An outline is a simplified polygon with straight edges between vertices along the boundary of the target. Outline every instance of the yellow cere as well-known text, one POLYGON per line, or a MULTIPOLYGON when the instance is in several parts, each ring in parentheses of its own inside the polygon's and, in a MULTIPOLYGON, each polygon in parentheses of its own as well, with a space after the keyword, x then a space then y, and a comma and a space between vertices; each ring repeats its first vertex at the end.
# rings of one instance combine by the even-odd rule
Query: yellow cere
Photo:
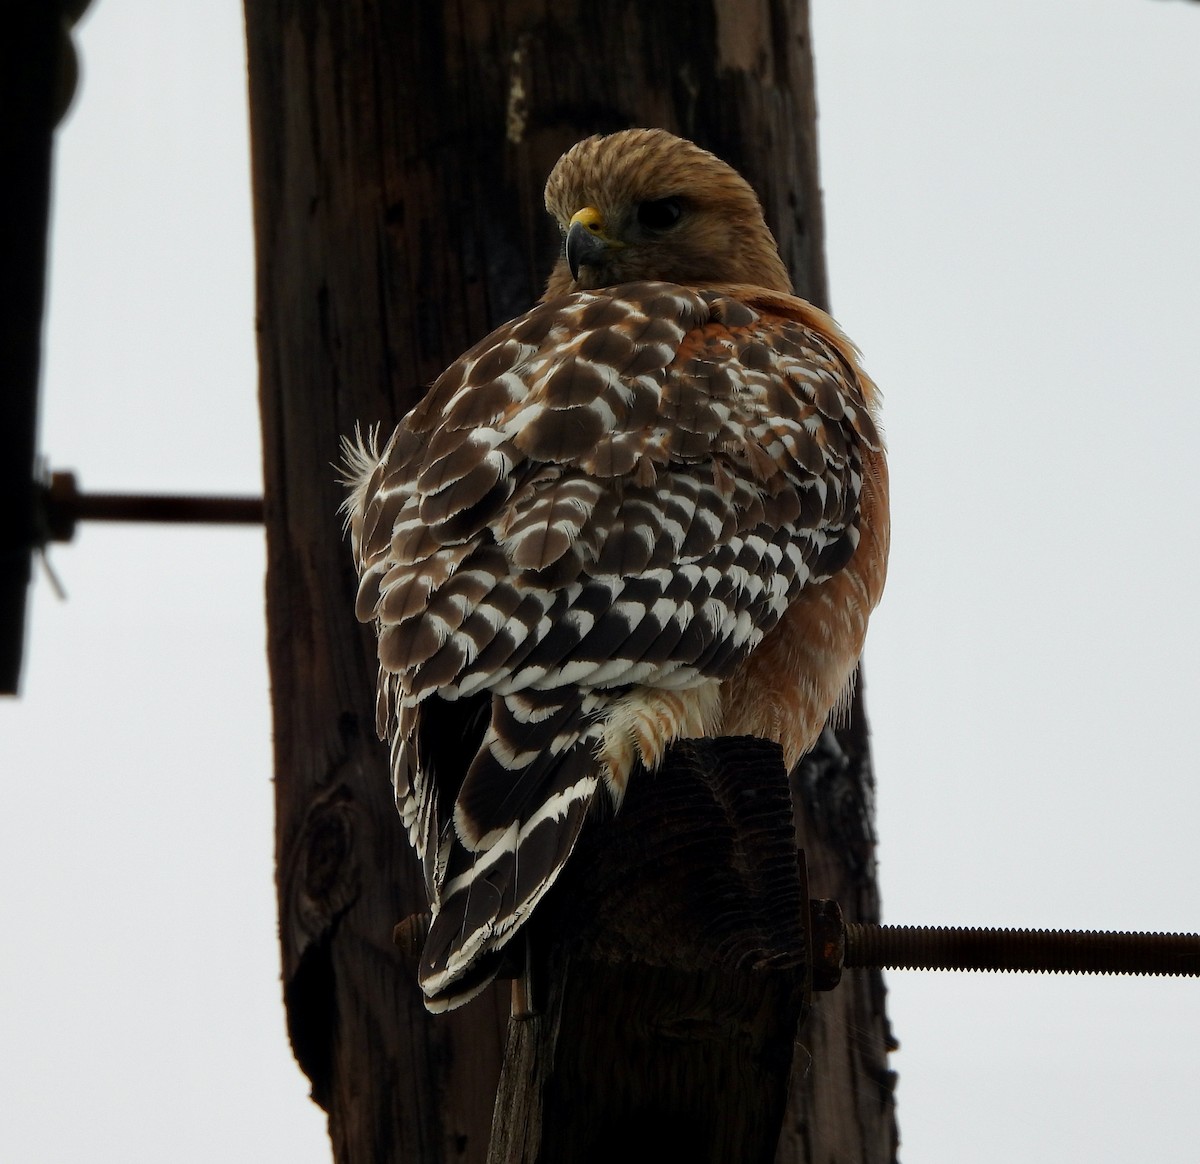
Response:
POLYGON ((602 214, 596 207, 588 206, 579 210, 572 216, 571 225, 577 224, 581 226, 594 236, 612 247, 619 247, 624 245, 604 233, 604 219, 602 214))

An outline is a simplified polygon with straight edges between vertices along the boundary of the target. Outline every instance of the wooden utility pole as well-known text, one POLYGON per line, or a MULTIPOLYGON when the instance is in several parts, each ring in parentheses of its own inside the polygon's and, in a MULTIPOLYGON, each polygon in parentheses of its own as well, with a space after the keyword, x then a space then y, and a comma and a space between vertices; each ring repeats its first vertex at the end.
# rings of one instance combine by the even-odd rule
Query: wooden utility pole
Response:
MULTIPOLYGON (((807 4, 799 0, 668 0, 655 4, 414 3, 410 0, 247 0, 268 553, 268 611, 277 794, 277 859, 284 986, 293 1048, 328 1119, 336 1160, 355 1163, 484 1161, 508 1023, 507 984, 450 1016, 429 1017, 390 937, 395 922, 425 907, 419 872, 392 807, 385 749, 374 737, 374 643, 353 617, 354 577, 339 527, 338 440, 359 422, 390 428, 445 365, 494 326, 527 308, 538 295, 559 241, 542 208, 541 185, 560 152, 584 135, 637 125, 661 126, 697 141, 735 165, 757 189, 801 295, 826 303, 807 4)), ((892 1160, 896 1140, 881 977, 864 972, 817 1001, 799 1036, 776 1161, 892 1160)), ((812 895, 837 898, 852 921, 877 918, 870 764, 860 698, 848 728, 831 733, 791 778, 799 841, 807 851, 812 895)))

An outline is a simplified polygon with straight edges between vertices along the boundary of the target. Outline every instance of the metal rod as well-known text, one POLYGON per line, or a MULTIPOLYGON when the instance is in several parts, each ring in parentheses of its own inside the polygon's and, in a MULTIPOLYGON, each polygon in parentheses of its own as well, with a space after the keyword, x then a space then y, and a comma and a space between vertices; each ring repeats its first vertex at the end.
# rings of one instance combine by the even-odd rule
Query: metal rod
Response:
POLYGON ((915 969, 1018 971, 1031 972, 1200 976, 1200 935, 1191 934, 898 926, 846 923, 843 966, 915 969))
POLYGON ((257 497, 91 493, 78 494, 75 516, 77 520, 181 523, 261 524, 263 520, 263 501, 257 497))
POLYGON ((71 541, 77 521, 84 520, 134 522, 225 524, 261 524, 263 520, 263 499, 259 497, 94 493, 80 492, 72 472, 54 472, 44 494, 44 519, 49 541, 71 541))

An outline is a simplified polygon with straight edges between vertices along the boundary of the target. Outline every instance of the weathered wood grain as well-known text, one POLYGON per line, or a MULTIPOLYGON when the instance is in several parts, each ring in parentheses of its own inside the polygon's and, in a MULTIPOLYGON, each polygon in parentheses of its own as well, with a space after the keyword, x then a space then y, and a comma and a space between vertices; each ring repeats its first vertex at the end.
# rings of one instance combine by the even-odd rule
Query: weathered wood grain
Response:
MULTIPOLYGON (((659 125, 693 138, 742 169, 759 191, 801 295, 826 301, 807 6, 799 0, 581 4, 488 3, 424 4, 368 0, 246 0, 258 278, 259 341, 268 547, 268 637, 274 713, 278 871, 283 977, 293 1047, 329 1117, 336 1160, 362 1163, 484 1161, 507 1024, 506 987, 448 1017, 429 1018, 390 938, 394 923, 425 906, 418 870, 392 807, 384 749, 373 737, 373 644, 352 616, 354 578, 339 531, 338 440, 359 422, 390 427, 445 365, 494 325, 530 306, 550 265, 558 240, 541 207, 541 185, 560 152, 582 135, 636 124, 659 125)), ((888 1160, 895 1140, 880 977, 876 974, 821 1000, 803 1033, 784 1118, 779 1161, 888 1160)), ((860 716, 840 738, 849 760, 822 758, 802 770, 800 828, 818 895, 839 897, 851 921, 876 916, 865 727, 860 716)))

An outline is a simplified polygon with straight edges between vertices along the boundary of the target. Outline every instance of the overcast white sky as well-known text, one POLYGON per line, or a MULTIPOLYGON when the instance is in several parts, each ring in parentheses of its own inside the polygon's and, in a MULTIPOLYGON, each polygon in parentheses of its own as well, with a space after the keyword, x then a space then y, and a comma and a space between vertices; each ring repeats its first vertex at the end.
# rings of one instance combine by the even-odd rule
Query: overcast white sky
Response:
MULTIPOLYGON (((1181 929, 1200 925, 1196 659, 1200 646, 1197 432, 1200 427, 1200 6, 1173 0, 1011 0, 1007 3, 816 1, 815 25, 829 260, 835 310, 884 390, 894 490, 894 565, 867 651, 868 692, 875 737, 884 918, 893 922, 1181 929)), ((261 531, 90 527, 51 556, 71 598, 60 604, 39 578, 32 606, 23 699, 0 703, 3 991, 0 997, 0 1159, 16 1161, 328 1161, 324 1123, 288 1050, 278 989, 261 531)), ((78 34, 84 77, 74 110, 59 134, 41 448, 93 489, 257 492, 260 487, 241 5, 97 0, 78 34)), ((889 973, 903 1159, 911 1164, 1079 1161, 1194 1164, 1200 982, 889 973)))

